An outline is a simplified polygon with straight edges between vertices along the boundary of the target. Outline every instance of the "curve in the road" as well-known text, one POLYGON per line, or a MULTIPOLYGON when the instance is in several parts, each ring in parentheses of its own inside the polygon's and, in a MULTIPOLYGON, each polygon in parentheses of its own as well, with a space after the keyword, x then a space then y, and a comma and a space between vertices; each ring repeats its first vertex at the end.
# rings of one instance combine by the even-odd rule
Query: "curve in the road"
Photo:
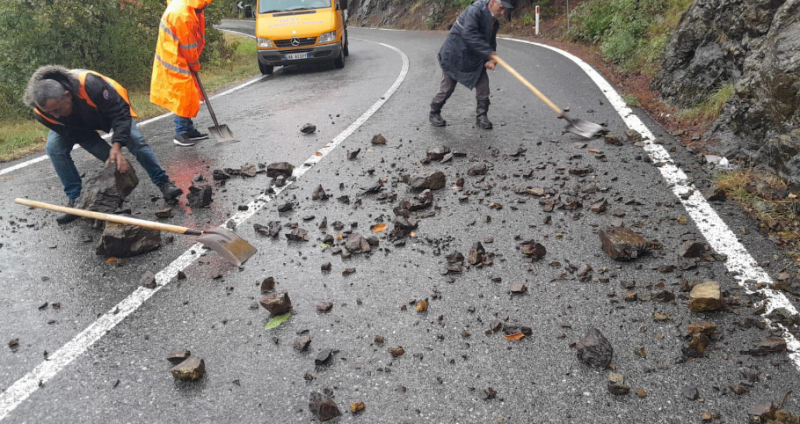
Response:
MULTIPOLYGON (((205 249, 202 244, 196 243, 155 276, 157 286, 152 289, 140 287, 54 353, 45 361, 17 381, 0 395, 0 422, 10 413, 46 382, 54 377, 63 369, 123 320, 135 311, 162 288, 177 277, 178 273, 186 268, 203 255, 205 249)), ((375 43, 399 53, 402 59, 402 68, 393 85, 363 114, 329 143, 320 149, 293 172, 293 178, 282 187, 271 186, 273 194, 262 194, 248 204, 247 210, 237 213, 226 221, 227 226, 238 226, 262 209, 273 199, 325 157, 359 128, 388 101, 404 81, 409 69, 409 59, 403 51, 393 46, 383 43, 375 43)), ((218 95, 224 95, 261 80, 262 76, 239 86, 218 95)), ((159 119, 170 115, 165 115, 154 119, 159 119)))

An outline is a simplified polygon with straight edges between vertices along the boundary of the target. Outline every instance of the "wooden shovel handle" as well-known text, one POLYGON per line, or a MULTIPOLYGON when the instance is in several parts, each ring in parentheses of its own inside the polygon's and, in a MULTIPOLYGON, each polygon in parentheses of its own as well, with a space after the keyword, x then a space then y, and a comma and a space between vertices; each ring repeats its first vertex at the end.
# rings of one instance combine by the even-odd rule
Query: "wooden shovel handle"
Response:
POLYGON ((86 218, 95 219, 123 224, 148 228, 156 230, 189 235, 203 235, 202 231, 174 225, 144 220, 128 217, 78 209, 55 205, 27 199, 17 198, 15 202, 22 205, 80 216, 86 218))
POLYGON ((513 68, 507 63, 497 55, 490 55, 489 59, 495 61, 501 65, 534 93, 538 97, 544 102, 560 116, 564 115, 563 114, 563 110, 556 105, 545 96, 535 87, 523 77, 513 68))

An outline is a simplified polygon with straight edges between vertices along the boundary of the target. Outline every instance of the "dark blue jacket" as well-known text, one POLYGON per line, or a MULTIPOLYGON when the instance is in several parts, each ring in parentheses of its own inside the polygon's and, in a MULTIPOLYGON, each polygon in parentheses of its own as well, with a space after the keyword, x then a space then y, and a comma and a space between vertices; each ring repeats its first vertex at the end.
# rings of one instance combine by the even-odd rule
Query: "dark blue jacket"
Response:
POLYGON ((497 49, 496 35, 499 29, 499 23, 493 17, 488 8, 489 0, 478 0, 472 4, 458 17, 438 54, 439 63, 445 73, 458 82, 464 85, 470 89, 474 88, 491 53, 497 49))

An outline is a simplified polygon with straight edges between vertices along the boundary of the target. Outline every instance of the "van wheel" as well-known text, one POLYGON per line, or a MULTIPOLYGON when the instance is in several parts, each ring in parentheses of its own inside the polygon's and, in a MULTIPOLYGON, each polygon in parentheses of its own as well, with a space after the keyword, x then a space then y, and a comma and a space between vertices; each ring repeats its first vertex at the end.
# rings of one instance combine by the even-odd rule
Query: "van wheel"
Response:
POLYGON ((345 45, 343 51, 344 49, 344 55, 345 57, 349 56, 349 37, 347 33, 347 30, 345 30, 345 45))
POLYGON ((345 51, 346 50, 342 49, 338 58, 334 59, 334 64, 337 69, 341 69, 345 67, 345 51))
POLYGON ((273 74, 274 66, 266 65, 263 64, 259 62, 259 68, 262 75, 269 75, 273 74))

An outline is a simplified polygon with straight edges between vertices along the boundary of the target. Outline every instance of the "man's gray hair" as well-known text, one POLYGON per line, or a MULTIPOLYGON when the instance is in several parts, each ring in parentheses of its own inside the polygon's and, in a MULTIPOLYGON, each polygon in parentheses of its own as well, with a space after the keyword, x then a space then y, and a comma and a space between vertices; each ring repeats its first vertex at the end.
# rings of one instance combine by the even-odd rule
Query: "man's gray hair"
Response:
POLYGON ((62 84, 52 79, 44 79, 34 83, 33 90, 33 99, 38 106, 43 106, 51 99, 58 101, 64 99, 66 90, 62 84))

